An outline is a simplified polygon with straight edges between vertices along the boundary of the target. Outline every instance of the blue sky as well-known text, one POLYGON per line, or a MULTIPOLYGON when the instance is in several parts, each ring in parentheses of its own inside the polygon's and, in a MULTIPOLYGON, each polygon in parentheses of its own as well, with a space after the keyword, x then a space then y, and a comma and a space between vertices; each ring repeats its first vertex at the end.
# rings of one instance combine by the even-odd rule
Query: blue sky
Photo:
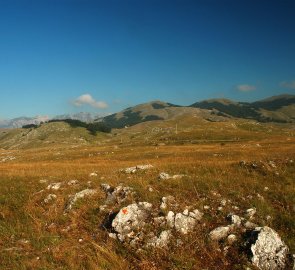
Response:
POLYGON ((222 97, 245 101, 251 101, 282 93, 295 93, 295 0, 261 0, 156 0, 35 0, 0 0, 0 118, 10 118, 20 116, 53 115, 83 111, 102 113, 115 112, 132 105, 158 99, 182 105, 189 105, 199 100, 222 97))

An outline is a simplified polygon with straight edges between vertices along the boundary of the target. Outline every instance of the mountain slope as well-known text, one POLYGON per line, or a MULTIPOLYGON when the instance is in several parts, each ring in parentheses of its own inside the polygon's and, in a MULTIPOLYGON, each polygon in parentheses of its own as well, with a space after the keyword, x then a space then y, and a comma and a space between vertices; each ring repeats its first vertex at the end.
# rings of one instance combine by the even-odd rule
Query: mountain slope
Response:
MULTIPOLYGON (((113 128, 122 128, 126 126, 132 126, 144 122, 156 120, 167 120, 176 118, 183 115, 198 116, 206 119, 211 117, 211 112, 207 110, 203 110, 196 108, 175 105, 173 104, 160 101, 154 101, 142 104, 132 107, 126 109, 118 113, 107 116, 102 119, 105 123, 113 128)), ((220 116, 214 116, 220 120, 220 116)))
POLYGON ((246 102, 235 102, 230 100, 224 99, 214 99, 197 102, 190 106, 193 107, 203 109, 216 110, 217 114, 226 115, 233 117, 250 119, 254 119, 258 121, 264 122, 268 122, 272 121, 277 122, 295 122, 295 95, 280 95, 278 96, 274 96, 267 99, 262 100, 250 103, 246 102))

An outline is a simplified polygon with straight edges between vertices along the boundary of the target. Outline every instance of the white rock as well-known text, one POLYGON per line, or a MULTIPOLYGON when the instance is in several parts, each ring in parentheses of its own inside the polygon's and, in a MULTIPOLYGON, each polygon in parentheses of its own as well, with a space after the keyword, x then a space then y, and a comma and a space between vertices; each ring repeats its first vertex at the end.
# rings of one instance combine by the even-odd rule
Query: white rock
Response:
POLYGON ((251 246, 251 251, 253 256, 252 259, 252 263, 257 267, 262 270, 272 270, 285 269, 286 265, 287 258, 288 252, 288 248, 275 231, 266 226, 261 228, 256 228, 252 233, 252 241, 254 242, 251 246))
POLYGON ((222 199, 224 200, 221 200, 220 204, 223 206, 225 206, 227 204, 227 200, 226 199, 222 199))
POLYGON ((162 180, 175 179, 179 179, 185 176, 186 175, 174 175, 172 176, 167 173, 163 172, 159 174, 159 179, 162 180))
POLYGON ((240 227, 242 222, 241 218, 237 215, 231 214, 229 214, 228 217, 229 221, 230 219, 231 224, 235 226, 236 227, 240 227))
POLYGON ((77 185, 78 184, 78 180, 70 180, 70 182, 69 180, 67 184, 71 186, 73 185, 77 185))
POLYGON ((183 211, 183 215, 188 216, 189 215, 189 211, 190 210, 186 209, 183 211))
POLYGON ((219 241, 226 238, 230 232, 230 227, 228 226, 224 226, 222 227, 218 227, 210 232, 209 234, 209 238, 213 241, 219 241))
POLYGON ((147 165, 139 165, 123 169, 119 170, 122 172, 126 172, 124 173, 130 174, 135 173, 140 170, 147 170, 153 168, 154 168, 154 166, 150 164, 145 164, 147 165))
POLYGON ((154 166, 150 164, 146 164, 148 165, 137 165, 136 168, 140 170, 145 170, 154 168, 154 166))
POLYGON ((210 206, 206 205, 202 208, 204 208, 204 210, 209 210, 210 208, 210 206))
POLYGON ((162 180, 167 180, 172 178, 170 175, 164 172, 163 172, 159 174, 159 179, 162 180))
POLYGON ((104 183, 103 182, 100 186, 102 190, 106 193, 111 193, 114 189, 108 184, 104 183))
POLYGON ((39 180, 39 183, 44 184, 42 183, 47 183, 49 181, 46 179, 43 179, 39 180))
POLYGON ((175 229, 179 232, 183 234, 187 234, 192 231, 195 226, 197 220, 189 216, 185 215, 181 213, 177 213, 175 216, 175 229))
POLYGON ((57 198, 57 195, 53 194, 48 194, 48 196, 44 199, 44 203, 48 204, 49 203, 57 198))
POLYGON ((95 177, 99 175, 95 172, 93 172, 89 174, 89 177, 95 177))
POLYGON ((165 248, 167 247, 170 241, 172 234, 170 230, 164 230, 166 231, 162 231, 159 237, 154 237, 151 239, 149 241, 147 245, 148 247, 165 248))
POLYGON ((81 199, 88 196, 91 196, 97 193, 97 190, 91 189, 86 189, 84 190, 83 190, 70 197, 70 199, 66 207, 65 211, 67 211, 71 210, 73 206, 79 198, 80 199, 81 199))
POLYGON ((166 217, 166 219, 168 227, 173 228, 174 228, 175 224, 175 216, 174 212, 170 211, 169 211, 166 217))
POLYGON ((60 188, 62 185, 62 183, 60 182, 56 183, 53 183, 47 186, 47 189, 50 190, 51 189, 52 190, 56 190, 60 189, 60 188))
POLYGON ((112 226, 115 231, 123 237, 135 230, 139 230, 145 226, 146 222, 150 215, 150 212, 152 208, 151 204, 146 202, 142 202, 137 204, 135 203, 121 209, 112 222, 112 226))
POLYGON ((246 212, 246 217, 249 217, 247 218, 252 219, 256 213, 256 208, 249 208, 251 209, 247 209, 246 212))
POLYGON ((193 210, 193 212, 190 212, 189 215, 194 218, 198 221, 200 221, 202 218, 204 214, 205 213, 200 212, 198 209, 194 209, 196 210, 193 210))
POLYGON ((114 233, 109 233, 109 237, 116 240, 117 239, 117 235, 114 233))

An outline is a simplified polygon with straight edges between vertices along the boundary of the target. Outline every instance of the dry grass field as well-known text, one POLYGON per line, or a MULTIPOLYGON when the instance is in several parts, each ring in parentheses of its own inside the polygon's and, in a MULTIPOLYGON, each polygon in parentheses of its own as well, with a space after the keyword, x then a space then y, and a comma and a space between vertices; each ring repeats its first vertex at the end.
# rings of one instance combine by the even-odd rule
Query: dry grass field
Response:
POLYGON ((237 121, 221 123, 202 123, 191 126, 192 119, 181 122, 146 123, 127 129, 113 131, 111 135, 97 136, 94 142, 84 144, 74 143, 70 145, 61 143, 43 145, 36 142, 37 148, 31 143, 22 148, 4 147, 0 151, 0 222, 0 269, 6 270, 23 269, 72 269, 108 270, 131 269, 137 270, 176 269, 182 270, 199 269, 254 269, 246 255, 233 245, 226 254, 215 244, 210 242, 207 237, 210 231, 219 225, 226 224, 226 215, 233 211, 242 216, 246 209, 255 207, 257 211, 255 222, 260 225, 267 225, 276 230, 289 247, 291 252, 295 254, 295 165, 295 137, 294 126, 263 124, 256 125, 247 121, 237 121), (100 189, 101 182, 115 186, 122 183, 133 188, 136 192, 137 200, 159 205, 163 196, 173 195, 181 207, 194 207, 202 210, 205 214, 202 220, 188 236, 181 236, 183 244, 180 248, 172 243, 167 249, 147 250, 139 252, 110 238, 107 231, 100 227, 106 215, 98 209, 104 203, 105 195, 100 189), (79 200, 71 212, 65 214, 64 209, 70 195, 89 187, 97 189, 96 195, 79 200), (132 174, 123 174, 120 169, 138 164, 153 164, 153 169, 132 174), (186 175, 179 179, 158 180, 159 172, 186 175), (51 191, 45 188, 51 183, 62 182, 61 189, 51 191), (57 196, 54 201, 46 204, 44 200, 50 192, 57 196), (218 210, 223 199, 229 200, 222 210, 218 210), (77 185, 68 185, 68 180, 78 179, 77 185), (178 123, 177 132, 168 128, 178 123), (256 166, 241 165, 239 161, 243 161, 256 166), (205 205, 211 206, 206 211, 205 205), (89 176, 95 172, 96 176, 89 176))

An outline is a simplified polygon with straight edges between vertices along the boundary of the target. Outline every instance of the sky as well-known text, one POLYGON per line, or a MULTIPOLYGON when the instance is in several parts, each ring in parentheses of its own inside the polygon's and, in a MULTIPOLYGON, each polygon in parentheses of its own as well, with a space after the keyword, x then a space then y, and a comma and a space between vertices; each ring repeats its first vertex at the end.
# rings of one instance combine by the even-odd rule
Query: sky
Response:
POLYGON ((127 107, 153 100, 161 100, 180 105, 189 105, 197 101, 212 98, 226 98, 242 101, 252 101, 284 93, 295 94, 295 0, 106 0, 0 0, 0 119, 12 118, 20 116, 55 115, 84 111, 103 115, 121 110, 127 107))

